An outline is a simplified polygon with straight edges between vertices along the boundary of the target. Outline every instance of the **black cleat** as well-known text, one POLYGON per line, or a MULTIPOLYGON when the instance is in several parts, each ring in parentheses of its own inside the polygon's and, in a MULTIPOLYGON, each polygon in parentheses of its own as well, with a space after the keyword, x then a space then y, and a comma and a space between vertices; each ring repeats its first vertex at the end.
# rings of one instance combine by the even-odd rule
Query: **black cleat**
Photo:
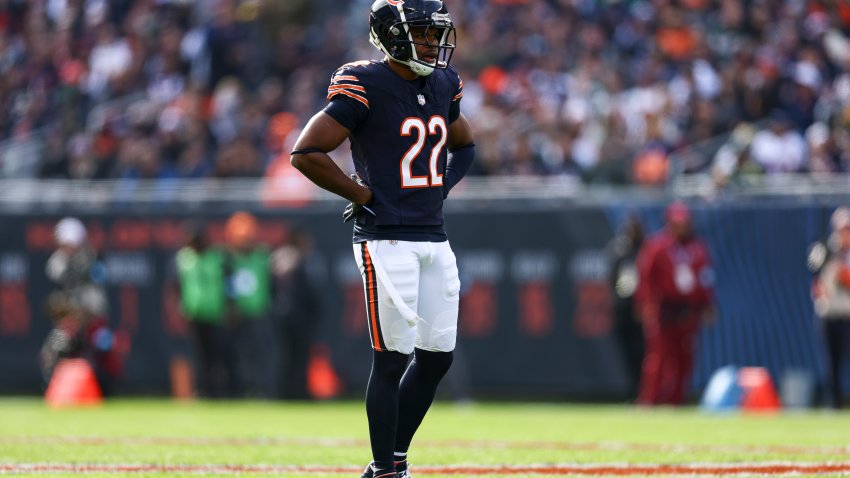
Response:
POLYGON ((399 476, 395 471, 383 470, 378 470, 374 467, 374 463, 372 461, 365 469, 360 478, 398 478, 399 476))
POLYGON ((397 461, 393 464, 395 464, 395 470, 398 478, 413 478, 408 469, 408 464, 406 459, 402 461, 397 461))

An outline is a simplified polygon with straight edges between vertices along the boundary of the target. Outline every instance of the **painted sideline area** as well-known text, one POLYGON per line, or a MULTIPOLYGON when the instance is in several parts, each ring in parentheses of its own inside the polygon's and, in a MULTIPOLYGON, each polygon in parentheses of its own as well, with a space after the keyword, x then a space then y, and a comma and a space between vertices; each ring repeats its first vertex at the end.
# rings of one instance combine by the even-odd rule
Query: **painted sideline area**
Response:
MULTIPOLYGON (((730 452, 811 454, 816 455, 830 454, 850 456, 850 446, 756 445, 726 445, 601 442, 524 441, 504 440, 422 440, 419 446, 439 448, 471 447, 481 449, 538 449, 576 451, 638 451, 661 452, 689 454, 695 452, 730 452)), ((97 446, 109 444, 138 445, 166 445, 197 446, 224 445, 233 447, 246 446, 279 446, 283 445, 353 447, 370 445, 367 439, 267 437, 177 437, 155 436, 120 437, 62 435, 63 436, 14 436, 0 437, 0 444, 64 444, 88 446, 97 446)))
MULTIPOLYGON (((850 473, 850 462, 822 463, 806 463, 774 462, 770 463, 737 463, 733 464, 699 463, 670 465, 648 464, 602 464, 506 465, 486 466, 480 465, 436 466, 415 467, 415 472, 420 475, 579 475, 587 476, 680 475, 708 475, 712 476, 751 475, 789 476, 803 474, 825 474, 850 473)), ((293 475, 322 473, 351 475, 361 472, 360 467, 255 465, 116 464, 27 463, 0 463, 0 474, 48 473, 72 473, 76 474, 99 473, 132 474, 160 473, 207 474, 262 475, 289 474, 293 475)))

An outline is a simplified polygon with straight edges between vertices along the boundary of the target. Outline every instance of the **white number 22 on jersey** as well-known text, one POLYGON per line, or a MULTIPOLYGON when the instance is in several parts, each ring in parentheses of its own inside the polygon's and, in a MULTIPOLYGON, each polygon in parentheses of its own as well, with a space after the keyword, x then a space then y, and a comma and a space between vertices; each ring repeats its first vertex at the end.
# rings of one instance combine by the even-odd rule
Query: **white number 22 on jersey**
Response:
POLYGON ((438 161, 441 153, 447 141, 447 126, 444 117, 435 115, 429 119, 427 126, 421 118, 415 117, 406 118, 401 126, 401 136, 413 136, 415 130, 416 138, 415 143, 411 146, 403 157, 400 166, 402 188, 411 188, 434 187, 443 185, 443 175, 438 172, 438 161), (412 163, 421 153, 425 145, 427 135, 436 135, 440 134, 440 138, 436 145, 432 148, 429 160, 429 176, 413 176, 412 171, 412 163))

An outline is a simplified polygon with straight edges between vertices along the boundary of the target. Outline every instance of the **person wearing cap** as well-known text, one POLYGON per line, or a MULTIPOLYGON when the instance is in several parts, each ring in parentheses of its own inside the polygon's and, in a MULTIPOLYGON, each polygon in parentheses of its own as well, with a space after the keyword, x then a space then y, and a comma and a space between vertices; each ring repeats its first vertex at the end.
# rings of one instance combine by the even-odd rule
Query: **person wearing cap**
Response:
POLYGON ((850 283, 850 208, 841 205, 833 212, 830 222, 831 233, 826 245, 812 248, 809 255, 809 267, 817 273, 812 289, 813 302, 816 313, 822 320, 824 338, 826 343, 830 363, 829 388, 833 408, 839 409, 843 407, 843 399, 841 379, 843 354, 850 334, 850 283))
MULTIPOLYGON (((86 228, 80 220, 74 217, 66 217, 58 222, 54 230, 56 249, 48 259, 45 271, 47 277, 58 286, 46 300, 54 326, 45 343, 60 335, 66 338, 69 346, 61 351, 61 358, 79 357, 88 360, 94 371, 102 393, 106 396, 112 394, 115 385, 123 373, 123 356, 119 351, 116 335, 109 323, 107 297, 104 289, 105 269, 94 248, 88 244, 86 228)), ((47 367, 52 373, 52 364, 47 367)))
POLYGON ((45 270, 47 277, 83 307, 92 315, 105 316, 108 311, 106 295, 102 285, 105 278, 104 265, 99 261, 98 254, 88 243, 86 228, 80 220, 74 217, 66 217, 59 221, 55 227, 54 234, 56 249, 48 259, 45 270))
POLYGON ((97 262, 97 253, 87 244, 87 233, 85 227, 79 219, 72 217, 66 217, 59 221, 54 229, 54 235, 56 250, 49 258, 46 267, 46 276, 61 288, 67 290, 75 290, 95 282, 99 282, 98 278, 92 275, 93 269, 97 262))
POLYGON ((687 387, 692 373, 694 349, 701 324, 714 321, 713 290, 714 274, 707 247, 694 233, 689 209, 683 202, 675 202, 666 207, 664 228, 644 242, 637 256, 638 286, 635 296, 636 308, 643 326, 646 350, 642 366, 639 391, 637 402, 641 405, 682 405, 686 399, 687 387))

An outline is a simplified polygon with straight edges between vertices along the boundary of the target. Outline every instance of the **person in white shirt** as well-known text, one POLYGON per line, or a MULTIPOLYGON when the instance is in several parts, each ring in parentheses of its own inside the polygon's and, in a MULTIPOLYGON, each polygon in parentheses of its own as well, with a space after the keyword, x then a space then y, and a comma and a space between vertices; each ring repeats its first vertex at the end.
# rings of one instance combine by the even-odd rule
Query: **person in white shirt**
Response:
POLYGON ((768 127, 756 133, 752 141, 751 150, 752 159, 758 163, 764 170, 768 174, 801 172, 805 168, 807 160, 807 147, 803 136, 798 132, 792 129, 789 119, 781 112, 774 112, 770 117, 768 127))

